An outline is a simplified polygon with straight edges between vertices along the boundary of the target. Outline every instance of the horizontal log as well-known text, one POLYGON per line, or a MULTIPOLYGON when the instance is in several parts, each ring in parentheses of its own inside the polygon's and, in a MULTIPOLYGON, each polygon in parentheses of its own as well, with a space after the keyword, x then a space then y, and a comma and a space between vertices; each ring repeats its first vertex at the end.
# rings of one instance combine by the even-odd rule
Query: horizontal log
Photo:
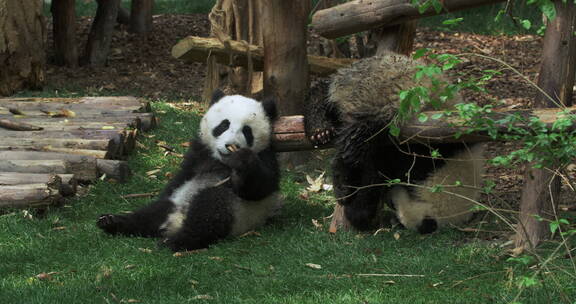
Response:
POLYGON ((12 119, 0 119, 0 129, 5 129, 17 131, 33 131, 42 130, 42 128, 37 126, 28 124, 23 122, 19 122, 12 119))
POLYGON ((29 184, 11 185, 0 185, 0 207, 23 208, 46 206, 60 202, 62 197, 59 190, 61 182, 57 176, 53 176, 54 179, 48 183, 29 184))
POLYGON ((93 97, 71 98, 0 98, 0 108, 4 111, 11 109, 24 112, 29 111, 52 111, 69 110, 75 113, 87 110, 109 110, 122 111, 147 112, 151 112, 151 106, 148 102, 144 102, 138 98, 127 96, 121 97, 93 97))
MULTIPOLYGON (((477 133, 465 134, 469 128, 463 125, 463 121, 455 117, 447 117, 436 120, 431 118, 436 114, 443 113, 436 111, 422 112, 430 118, 425 123, 415 119, 401 127, 401 131, 398 141, 402 143, 427 143, 480 142, 493 141, 487 134, 477 133), (454 136, 459 133, 463 133, 458 139, 454 136)), ((274 134, 272 142, 275 151, 281 152, 292 151, 307 150, 315 148, 305 135, 303 116, 285 116, 279 118, 274 125, 274 134)), ((501 109, 495 110, 487 115, 487 118, 496 121, 501 119, 508 115, 519 115, 526 118, 531 117, 535 117, 539 119, 550 128, 557 119, 559 108, 541 108, 543 109, 525 110, 519 110, 501 109)), ((507 133, 508 125, 497 125, 498 131, 502 133, 507 133)), ((572 112, 576 112, 576 105, 568 109, 572 112)), ((329 144, 318 148, 329 148, 333 145, 329 144)), ((527 129, 529 127, 519 124, 516 126, 527 129)))
POLYGON ((62 160, 14 160, 0 159, 0 171, 9 172, 32 173, 43 173, 62 174, 69 173, 69 165, 66 161, 62 160))
POLYGON ((27 150, 37 150, 39 151, 64 148, 74 150, 93 150, 104 151, 109 158, 114 158, 121 157, 123 154, 124 135, 120 133, 110 139, 96 139, 62 138, 14 138, 6 137, 0 138, 0 147, 4 150, 16 150, 20 149, 27 150))
POLYGON ((107 174, 105 175, 123 182, 130 173, 130 172, 126 161, 101 159, 88 154, 87 155, 66 153, 45 152, 33 151, 0 151, 0 159, 11 160, 31 160, 56 159, 65 160, 69 165, 70 171, 75 175, 77 179, 86 181, 96 179, 102 174, 107 174))
MULTIPOLYGON (((263 49, 259 46, 245 44, 237 41, 229 41, 229 46, 225 46, 216 38, 209 38, 190 36, 179 41, 172 49, 172 57, 189 62, 206 62, 208 55, 215 56, 218 63, 230 66, 247 66, 248 62, 247 51, 250 50, 250 57, 251 55, 254 70, 259 71, 263 71, 263 49)), ((326 76, 331 74, 340 68, 349 66, 353 61, 352 59, 342 58, 331 58, 319 56, 308 55, 308 61, 310 73, 321 76, 326 76)))
POLYGON ((52 179, 54 175, 57 175, 61 180, 61 184, 58 190, 64 196, 72 196, 76 194, 77 188, 77 181, 73 174, 53 174, 29 173, 5 172, 0 172, 0 186, 10 185, 31 184, 36 184, 40 183, 42 184, 49 183, 52 179))
POLYGON ((325 9, 317 11, 312 17, 311 25, 315 32, 328 39, 332 39, 356 33, 378 27, 383 27, 400 24, 407 21, 424 17, 467 9, 499 2, 503 2, 503 0, 448 0, 440 1, 444 7, 439 13, 432 7, 428 8, 425 12, 421 14, 416 7, 411 4, 412 0, 355 0, 325 9))

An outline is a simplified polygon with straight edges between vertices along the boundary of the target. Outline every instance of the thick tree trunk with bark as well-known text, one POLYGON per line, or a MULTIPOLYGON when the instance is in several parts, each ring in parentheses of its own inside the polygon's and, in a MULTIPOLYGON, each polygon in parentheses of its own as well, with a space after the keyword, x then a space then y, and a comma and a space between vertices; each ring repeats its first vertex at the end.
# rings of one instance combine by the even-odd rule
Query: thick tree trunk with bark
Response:
POLYGON ((0 3, 0 95, 10 95, 19 90, 26 88, 38 89, 43 85, 45 76, 45 28, 44 19, 42 11, 42 1, 2 0, 0 3))
POLYGON ((54 62, 58 65, 63 65, 71 67, 76 67, 78 64, 78 53, 76 41, 76 25, 75 4, 75 0, 53 0, 51 7, 53 22, 54 52, 55 52, 54 62))
POLYGON ((154 4, 154 0, 132 0, 131 8, 130 21, 130 31, 138 34, 146 33, 152 30, 153 23, 152 16, 152 12, 154 4))
MULTIPOLYGON (((576 49, 576 41, 573 36, 576 29, 576 6, 572 0, 565 3, 559 0, 555 0, 557 16, 554 20, 550 20, 544 37, 542 59, 537 85, 545 91, 548 96, 539 93, 535 101, 535 107, 553 107, 561 104, 568 106, 571 102, 575 73, 576 49)), ((525 168, 523 188, 520 205, 520 221, 517 229, 516 246, 518 250, 535 247, 551 233, 547 221, 538 221, 534 215, 538 215, 550 219, 558 203, 560 191, 560 180, 551 170, 536 169, 529 165, 525 168)))
POLYGON ((89 33, 84 56, 83 63, 94 66, 105 66, 110 47, 112 36, 118 13, 120 2, 120 0, 97 0, 98 6, 96 14, 89 33))
POLYGON ((261 1, 262 7, 262 19, 264 50, 264 92, 266 96, 275 96, 279 108, 279 112, 283 115, 302 114, 309 83, 308 77, 309 73, 306 50, 306 43, 308 15, 310 8, 310 1, 302 0, 286 1, 278 0, 261 1))

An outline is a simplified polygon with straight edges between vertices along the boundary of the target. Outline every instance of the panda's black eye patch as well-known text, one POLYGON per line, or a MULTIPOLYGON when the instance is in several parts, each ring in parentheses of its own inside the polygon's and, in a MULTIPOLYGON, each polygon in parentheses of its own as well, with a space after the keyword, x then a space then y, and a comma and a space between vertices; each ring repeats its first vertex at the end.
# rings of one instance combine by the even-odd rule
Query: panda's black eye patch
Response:
POLYGON ((251 127, 249 126, 244 126, 242 129, 243 134, 246 140, 247 145, 251 147, 253 145, 254 139, 254 138, 251 127))
POLYGON ((212 134, 214 137, 218 137, 219 136, 227 130, 229 130, 228 129, 230 125, 230 121, 226 119, 225 119, 217 126, 212 130, 212 134))

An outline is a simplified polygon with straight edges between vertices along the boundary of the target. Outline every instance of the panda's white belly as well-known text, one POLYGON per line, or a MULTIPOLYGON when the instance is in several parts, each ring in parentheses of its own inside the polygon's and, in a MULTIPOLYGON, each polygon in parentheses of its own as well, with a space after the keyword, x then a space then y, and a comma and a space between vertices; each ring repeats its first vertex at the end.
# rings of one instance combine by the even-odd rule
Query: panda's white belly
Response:
POLYGON ((167 218, 164 223, 160 226, 160 230, 163 231, 166 236, 170 236, 178 232, 182 226, 186 217, 190 204, 193 200, 193 198, 202 190, 217 185, 222 179, 217 176, 211 175, 207 176, 201 175, 185 182, 173 192, 169 199, 173 204, 173 208, 172 212, 168 214, 167 218))
POLYGON ((259 201, 248 201, 240 199, 236 200, 232 203, 233 223, 230 235, 237 236, 252 230, 262 225, 282 207, 282 199, 277 191, 264 199, 259 201))

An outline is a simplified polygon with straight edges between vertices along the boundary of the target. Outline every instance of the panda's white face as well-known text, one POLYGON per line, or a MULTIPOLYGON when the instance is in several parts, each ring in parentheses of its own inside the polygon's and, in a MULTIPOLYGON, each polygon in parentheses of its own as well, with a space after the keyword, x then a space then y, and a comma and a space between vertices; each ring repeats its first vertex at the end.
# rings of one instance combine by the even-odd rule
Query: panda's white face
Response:
POLYGON ((233 95, 223 97, 209 108, 209 109, 202 119, 200 125, 200 135, 202 142, 208 146, 216 159, 222 160, 222 157, 231 153, 227 147, 234 144, 237 148, 247 148, 257 153, 267 148, 270 143, 270 136, 272 129, 270 121, 261 103, 253 99, 238 95, 233 95))

